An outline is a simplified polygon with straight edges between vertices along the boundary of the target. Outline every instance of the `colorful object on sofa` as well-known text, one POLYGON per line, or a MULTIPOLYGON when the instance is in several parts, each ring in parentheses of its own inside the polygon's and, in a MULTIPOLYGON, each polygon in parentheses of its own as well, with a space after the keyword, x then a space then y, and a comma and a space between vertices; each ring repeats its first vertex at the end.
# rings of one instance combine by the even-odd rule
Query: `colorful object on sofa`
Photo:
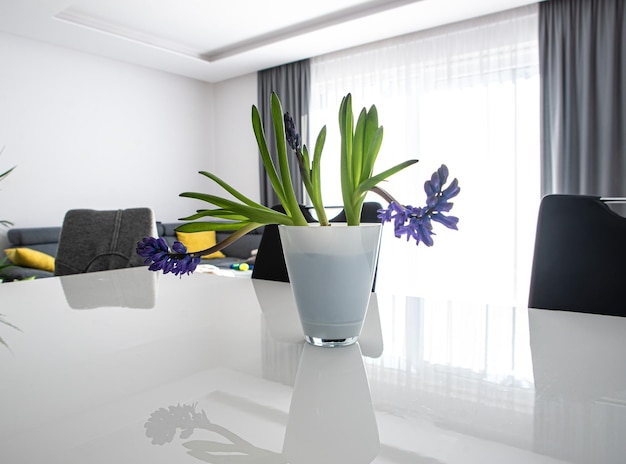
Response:
MULTIPOLYGON (((216 245, 216 231, 205 231, 193 233, 188 233, 176 231, 176 235, 179 242, 183 244, 190 252, 195 252, 211 248, 216 245)), ((202 259, 206 259, 225 258, 225 255, 220 251, 218 251, 213 253, 202 256, 202 259)))
MULTIPOLYGON (((18 249, 25 248, 32 249, 50 256, 56 258, 58 243, 61 227, 30 227, 28 228, 12 228, 7 231, 7 238, 9 242, 8 249, 18 249)), ((28 279, 50 277, 54 275, 53 272, 36 268, 23 264, 13 264, 12 266, 4 268, 0 271, 0 276, 5 282, 28 279)))
POLYGON ((9 248, 4 250, 7 257, 14 265, 23 266, 50 272, 54 272, 55 264, 55 258, 45 253, 25 247, 23 248, 9 248))

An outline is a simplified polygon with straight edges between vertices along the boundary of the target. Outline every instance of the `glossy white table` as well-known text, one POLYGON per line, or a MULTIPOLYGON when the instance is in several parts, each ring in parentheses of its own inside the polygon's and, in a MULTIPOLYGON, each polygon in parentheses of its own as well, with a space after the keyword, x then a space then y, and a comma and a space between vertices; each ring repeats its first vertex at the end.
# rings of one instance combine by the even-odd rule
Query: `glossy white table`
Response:
POLYGON ((626 319, 612 317, 435 301, 388 295, 373 295, 360 344, 345 348, 318 348, 305 345, 287 284, 201 274, 181 278, 157 275, 141 268, 0 285, 0 312, 12 326, 0 323, 0 336, 7 346, 0 345, 0 464, 271 463, 532 463, 626 463, 626 319))

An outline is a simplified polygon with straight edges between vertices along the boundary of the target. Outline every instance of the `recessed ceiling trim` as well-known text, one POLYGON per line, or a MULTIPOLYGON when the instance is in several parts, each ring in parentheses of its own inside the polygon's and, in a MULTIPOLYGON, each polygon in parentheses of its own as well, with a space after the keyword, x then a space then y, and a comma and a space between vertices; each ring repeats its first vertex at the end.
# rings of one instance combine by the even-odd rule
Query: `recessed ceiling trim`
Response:
POLYGON ((343 23, 391 10, 404 6, 423 1, 424 0, 373 0, 365 3, 324 15, 265 34, 209 52, 202 54, 202 58, 209 62, 214 62, 299 36, 343 23))
POLYGON ((309 20, 248 39, 212 51, 204 52, 171 40, 160 37, 130 28, 69 8, 55 15, 53 19, 127 40, 158 48, 166 51, 211 63, 248 52, 253 50, 340 24, 419 2, 424 0, 372 0, 372 1, 313 18, 309 20))
POLYGON ((167 39, 126 27, 88 15, 75 11, 70 8, 59 13, 53 17, 56 20, 65 22, 74 25, 90 29, 100 33, 103 33, 127 40, 129 40, 178 54, 206 61, 199 50, 195 50, 191 47, 167 39))

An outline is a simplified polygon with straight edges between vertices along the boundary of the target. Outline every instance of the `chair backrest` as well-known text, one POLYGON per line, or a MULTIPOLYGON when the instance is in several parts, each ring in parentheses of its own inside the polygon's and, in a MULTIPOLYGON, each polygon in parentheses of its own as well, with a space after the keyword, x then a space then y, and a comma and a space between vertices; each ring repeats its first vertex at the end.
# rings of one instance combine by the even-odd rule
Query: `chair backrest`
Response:
POLYGON ((55 275, 59 276, 139 266, 144 265, 143 260, 136 252, 137 243, 147 236, 156 236, 156 224, 153 212, 148 208, 124 209, 126 210, 100 211, 86 209, 71 210, 66 213, 61 230, 57 255, 55 262, 55 275))
POLYGON ((626 293, 622 287, 626 279, 626 219, 610 209, 600 197, 577 195, 548 195, 542 199, 539 212, 529 295, 529 306, 533 308, 567 310, 607 315, 626 316, 626 293))
MULTIPOLYGON (((378 216, 378 210, 382 209, 382 205, 377 202, 364 202, 362 208, 360 221, 363 223, 380 223, 381 219, 378 216)), ((342 209, 337 215, 330 220, 330 222, 346 222, 347 220, 345 210, 342 209)))
MULTIPOLYGON (((256 256, 252 273, 252 278, 272 281, 289 282, 289 279, 282 249, 282 242, 281 242, 277 225, 272 224, 265 226, 256 256)), ((310 223, 317 222, 306 206, 300 205, 300 208, 306 220, 310 223)), ((282 205, 276 205, 271 208, 284 214, 285 211, 282 205)))
MULTIPOLYGON (((252 274, 252 278, 275 281, 285 282, 289 282, 289 278, 282 249, 282 245, 278 230, 278 226, 274 225, 267 225, 265 228, 257 253, 252 274)), ((377 211, 383 207, 378 202, 364 202, 360 220, 365 223, 376 222, 380 222, 377 211)), ((309 208, 301 205, 300 207, 308 223, 318 222, 311 214, 309 208)), ((330 220, 330 222, 345 222, 345 212, 341 211, 337 216, 330 220)), ((279 205, 272 208, 278 211, 284 212, 283 207, 279 205)))

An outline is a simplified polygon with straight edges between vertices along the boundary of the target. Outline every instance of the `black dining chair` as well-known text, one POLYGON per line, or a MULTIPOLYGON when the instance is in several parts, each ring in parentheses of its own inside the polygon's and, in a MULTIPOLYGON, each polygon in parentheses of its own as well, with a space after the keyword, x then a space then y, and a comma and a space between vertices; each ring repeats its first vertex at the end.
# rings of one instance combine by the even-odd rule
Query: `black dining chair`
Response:
MULTIPOLYGON (((282 246, 277 225, 269 225, 265 227, 263 234, 257 253, 252 274, 252 278, 275 281, 285 282, 289 282, 289 278, 283 253, 282 246)), ((366 223, 374 223, 381 222, 377 215, 377 211, 383 207, 377 202, 364 202, 361 215, 361 222, 366 223)), ((301 205, 300 207, 308 223, 318 222, 312 215, 308 207, 301 205)), ((337 223, 346 221, 345 213, 343 210, 328 221, 337 223)), ((271 208, 279 211, 284 212, 282 205, 278 205, 271 208)))
POLYGON ((542 199, 539 211, 529 294, 529 307, 543 309, 553 309, 619 316, 626 316, 626 292, 622 289, 626 279, 626 219, 612 210, 608 204, 619 199, 604 199, 596 196, 574 195, 548 195, 542 199))
POLYGON ((137 243, 147 236, 157 237, 155 218, 153 211, 148 208, 133 208, 121 210, 101 211, 87 209, 78 209, 70 210, 66 213, 61 230, 55 264, 55 275, 60 276, 140 266, 144 265, 143 259, 136 252, 137 243))
MULTIPOLYGON (((252 274, 252 278, 266 280, 284 282, 290 282, 282 249, 282 244, 279 233, 278 226, 275 224, 265 225, 263 233, 255 259, 252 274)), ((300 209, 308 223, 313 223, 318 221, 311 215, 310 209, 304 205, 300 205, 300 209)), ((271 208, 284 214, 285 211, 282 205, 276 205, 271 208)))

